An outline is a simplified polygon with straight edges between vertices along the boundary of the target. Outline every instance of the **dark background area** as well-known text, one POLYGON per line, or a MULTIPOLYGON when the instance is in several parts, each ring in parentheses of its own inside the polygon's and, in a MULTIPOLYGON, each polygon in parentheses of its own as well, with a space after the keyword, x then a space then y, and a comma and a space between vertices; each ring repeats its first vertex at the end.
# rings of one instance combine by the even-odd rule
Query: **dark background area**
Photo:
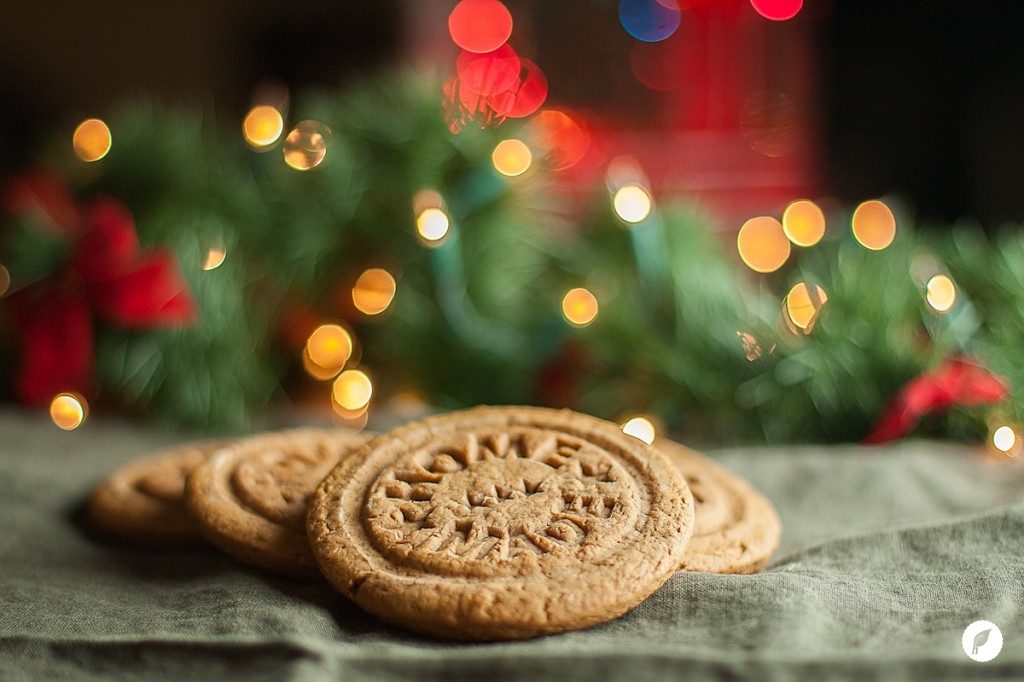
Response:
MULTIPOLYGON (((237 120, 247 107, 253 87, 267 77, 278 77, 291 86, 333 85, 378 64, 417 59, 430 52, 428 18, 444 30, 443 19, 453 3, 428 0, 407 3, 376 0, 295 0, 285 3, 262 0, 185 0, 177 3, 40 1, 0 4, 0 168, 9 172, 29 161, 32 151, 56 130, 70 129, 82 118, 103 113, 119 98, 142 95, 172 102, 203 104, 219 120, 237 120)), ((1019 18, 1010 3, 899 2, 872 0, 806 0, 805 12, 816 55, 817 122, 823 140, 821 190, 849 203, 887 193, 900 193, 925 221, 950 221, 969 216, 989 227, 1024 218, 1024 43, 1019 34, 1019 18)), ((573 0, 562 2, 507 2, 517 19, 516 40, 528 43, 550 78, 553 101, 600 111, 603 104, 638 127, 650 124, 657 97, 632 80, 628 67, 629 37, 618 27, 614 2, 573 0)))

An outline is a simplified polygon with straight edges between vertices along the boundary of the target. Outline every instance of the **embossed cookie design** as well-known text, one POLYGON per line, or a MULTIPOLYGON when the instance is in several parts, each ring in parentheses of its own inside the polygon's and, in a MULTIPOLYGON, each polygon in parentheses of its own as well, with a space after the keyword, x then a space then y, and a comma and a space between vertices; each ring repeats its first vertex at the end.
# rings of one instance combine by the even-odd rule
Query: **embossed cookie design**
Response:
POLYGON ((212 543, 239 560, 262 569, 306 580, 320 577, 309 550, 305 527, 307 504, 311 495, 324 476, 346 455, 366 440, 366 436, 347 431, 302 429, 256 436, 240 441, 218 451, 189 477, 185 493, 186 506, 197 521, 202 532, 212 543))
POLYGON ((759 571, 766 565, 778 546, 781 534, 781 523, 772 503, 743 479, 727 471, 712 460, 670 440, 658 439, 653 445, 665 454, 684 476, 691 490, 695 505, 695 523, 693 536, 681 563, 681 570, 706 572, 747 574, 759 571))
POLYGON ((88 513, 93 523, 106 533, 130 542, 160 546, 189 546, 203 543, 198 526, 185 510, 183 498, 186 477, 207 458, 221 443, 192 443, 171 447, 150 456, 131 461, 121 467, 93 491, 88 503, 88 513))
POLYGON ((379 617, 424 633, 465 640, 515 639, 586 627, 618 617, 647 597, 671 576, 680 563, 694 523, 692 498, 680 474, 661 456, 607 422, 571 412, 519 407, 483 407, 419 421, 376 438, 327 475, 310 504, 309 533, 311 547, 322 572, 339 591, 379 617))

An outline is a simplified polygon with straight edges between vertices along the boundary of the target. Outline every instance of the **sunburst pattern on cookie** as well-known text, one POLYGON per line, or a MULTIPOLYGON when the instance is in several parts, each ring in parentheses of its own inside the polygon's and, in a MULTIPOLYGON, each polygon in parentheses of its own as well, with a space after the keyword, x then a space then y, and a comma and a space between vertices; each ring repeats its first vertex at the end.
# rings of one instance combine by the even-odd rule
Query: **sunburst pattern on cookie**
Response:
POLYGON ((457 563, 470 572, 473 564, 495 565, 516 560, 529 562, 543 555, 587 551, 588 539, 621 533, 637 510, 635 482, 611 455, 581 438, 525 427, 460 434, 458 443, 433 440, 384 469, 369 490, 363 520, 369 536, 381 552, 397 562, 427 569, 439 559, 447 568, 457 563))

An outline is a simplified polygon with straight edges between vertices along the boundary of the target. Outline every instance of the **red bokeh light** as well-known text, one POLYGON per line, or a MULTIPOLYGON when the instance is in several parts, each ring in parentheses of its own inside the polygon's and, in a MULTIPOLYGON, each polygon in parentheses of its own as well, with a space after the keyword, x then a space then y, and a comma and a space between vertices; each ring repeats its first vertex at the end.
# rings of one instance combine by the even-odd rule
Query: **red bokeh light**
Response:
POLYGON ((540 112, 533 120, 536 141, 540 148, 546 150, 549 167, 555 170, 564 170, 578 163, 586 154, 590 147, 591 141, 589 132, 581 120, 568 114, 567 112, 555 109, 549 109, 540 112))
POLYGON ((461 86, 481 95, 492 96, 512 89, 518 85, 521 67, 520 59, 514 50, 506 44, 491 52, 480 54, 465 51, 459 52, 456 67, 461 86))
POLYGON ((803 0, 750 0, 752 6, 759 14, 768 19, 776 21, 783 21, 793 18, 801 9, 803 5, 803 0))
POLYGON ((538 110, 546 100, 548 92, 547 79, 539 67, 532 61, 525 59, 521 59, 521 80, 514 94, 513 102, 505 115, 514 118, 522 118, 528 116, 538 110))
POLYGON ((486 53, 495 51, 505 43, 511 34, 513 26, 512 16, 503 3, 498 0, 461 0, 452 11, 448 19, 449 31, 453 40, 460 48, 473 53, 486 53))

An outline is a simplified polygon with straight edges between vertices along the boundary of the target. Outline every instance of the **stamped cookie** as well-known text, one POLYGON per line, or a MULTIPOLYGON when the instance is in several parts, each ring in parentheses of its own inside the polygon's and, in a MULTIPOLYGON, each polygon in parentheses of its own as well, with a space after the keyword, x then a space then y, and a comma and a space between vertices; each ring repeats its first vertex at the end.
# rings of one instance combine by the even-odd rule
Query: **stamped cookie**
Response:
POLYGON ((720 573, 747 574, 757 572, 765 566, 778 546, 781 533, 781 523, 771 502, 744 480, 726 470, 708 458, 670 440, 658 439, 653 445, 667 456, 683 475, 692 493, 695 505, 695 523, 693 535, 681 563, 681 570, 720 573))
POLYGON ((693 525, 693 502, 684 480, 668 461, 610 423, 572 412, 522 407, 481 407, 408 424, 370 442, 328 474, 310 503, 309 532, 311 547, 322 572, 338 590, 380 618, 424 633, 462 640, 518 639, 590 626, 620 616, 646 598, 672 575, 681 562, 693 525))
POLYGON ((185 492, 185 503, 206 538, 227 553, 244 562, 263 569, 301 579, 314 579, 320 576, 309 550, 305 528, 306 510, 309 497, 326 474, 350 451, 364 442, 367 437, 348 430, 299 429, 255 436, 220 449, 189 477, 185 492))
POLYGON ((93 523, 106 533, 131 542, 161 546, 189 546, 203 543, 197 523, 186 513, 183 501, 183 494, 186 478, 221 443, 189 443, 168 448, 150 456, 130 461, 118 469, 92 492, 88 504, 88 513, 93 523))

